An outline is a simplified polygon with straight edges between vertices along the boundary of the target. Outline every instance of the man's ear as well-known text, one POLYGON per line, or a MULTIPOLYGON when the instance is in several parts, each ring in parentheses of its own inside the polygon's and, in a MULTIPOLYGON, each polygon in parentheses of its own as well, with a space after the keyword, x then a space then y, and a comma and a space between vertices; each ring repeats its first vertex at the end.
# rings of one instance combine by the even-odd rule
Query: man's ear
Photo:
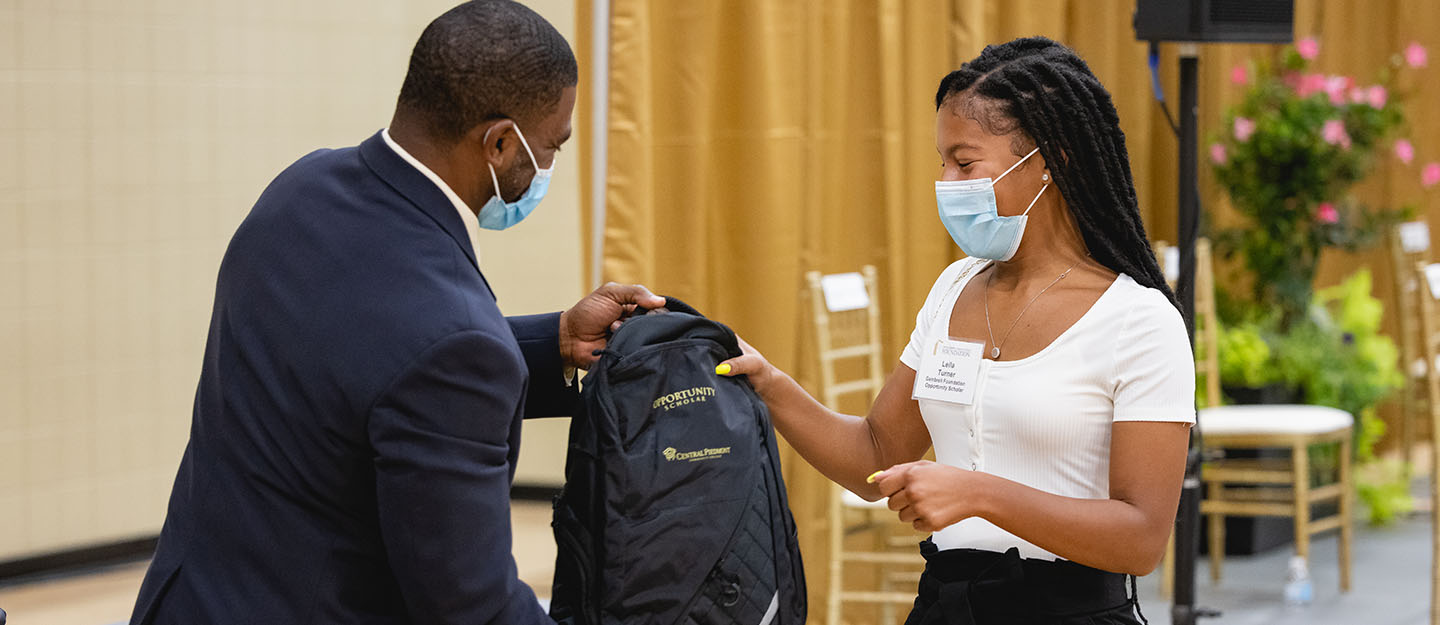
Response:
POLYGON ((519 140, 514 131, 515 123, 511 119, 503 118, 496 120, 491 120, 476 126, 470 131, 468 139, 479 142, 481 150, 482 159, 497 169, 502 169, 504 164, 514 157, 519 146, 519 140))

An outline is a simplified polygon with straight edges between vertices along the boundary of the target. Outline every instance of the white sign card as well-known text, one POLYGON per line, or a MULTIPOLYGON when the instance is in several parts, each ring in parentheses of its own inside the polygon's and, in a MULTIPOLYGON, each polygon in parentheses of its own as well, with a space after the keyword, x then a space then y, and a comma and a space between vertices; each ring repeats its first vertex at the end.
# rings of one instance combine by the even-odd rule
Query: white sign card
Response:
POLYGON ((1398 232, 1402 248, 1406 253, 1413 254, 1424 252, 1430 248, 1430 234, 1428 223, 1424 221, 1412 221, 1399 224, 1398 232))
POLYGON ((1169 246, 1164 249, 1163 267, 1162 267, 1165 279, 1169 282, 1174 283, 1178 282, 1180 271, 1180 251, 1178 247, 1173 246, 1169 246))
POLYGON ((1431 293, 1436 299, 1440 299, 1440 263, 1432 263, 1424 267, 1424 273, 1431 293))
POLYGON ((869 306, 870 301, 863 277, 860 273, 846 273, 826 275, 821 278, 821 285, 827 308, 831 312, 838 312, 861 309, 869 306))

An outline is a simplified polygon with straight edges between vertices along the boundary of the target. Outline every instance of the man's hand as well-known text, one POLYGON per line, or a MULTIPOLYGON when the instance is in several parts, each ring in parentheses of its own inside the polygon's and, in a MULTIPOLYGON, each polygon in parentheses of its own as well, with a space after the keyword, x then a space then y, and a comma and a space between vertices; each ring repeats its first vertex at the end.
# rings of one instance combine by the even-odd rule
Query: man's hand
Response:
POLYGON ((607 346, 607 333, 619 328, 621 318, 640 307, 655 309, 665 305, 665 299, 651 293, 646 287, 639 285, 621 285, 613 282, 603 285, 561 314, 559 336, 561 354, 567 366, 586 369, 598 358, 592 353, 607 346))

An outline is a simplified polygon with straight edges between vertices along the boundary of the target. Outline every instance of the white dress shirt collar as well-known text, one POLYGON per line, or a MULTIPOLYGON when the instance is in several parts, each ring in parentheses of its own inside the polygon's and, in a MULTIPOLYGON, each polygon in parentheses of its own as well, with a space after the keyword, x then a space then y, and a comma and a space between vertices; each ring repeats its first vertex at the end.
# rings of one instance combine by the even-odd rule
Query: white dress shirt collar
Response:
POLYGON ((403 159, 418 170, 425 176, 437 185, 454 206, 459 214, 465 227, 478 267, 479 259, 479 230, 478 217, 458 195, 436 174, 393 140, 386 127, 381 133, 385 143, 403 159))

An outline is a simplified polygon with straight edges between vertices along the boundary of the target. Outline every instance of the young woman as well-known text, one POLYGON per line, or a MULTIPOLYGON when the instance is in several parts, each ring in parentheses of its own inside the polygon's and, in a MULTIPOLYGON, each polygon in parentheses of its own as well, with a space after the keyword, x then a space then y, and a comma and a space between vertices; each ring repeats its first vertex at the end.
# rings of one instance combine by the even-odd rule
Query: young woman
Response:
POLYGON ((919 314, 909 342, 866 418, 838 414, 821 405, 752 348, 716 369, 722 375, 748 375, 772 412, 776 428, 808 461, 837 483, 869 499, 885 498, 902 520, 933 535, 920 546, 927 563, 908 624, 1013 623, 1134 623, 1137 610, 1124 577, 1151 572, 1161 558, 1177 507, 1189 430, 1194 421, 1194 362, 1184 324, 1154 257, 1140 218, 1123 135, 1110 95, 1072 50, 1042 37, 992 46, 942 80, 936 98, 936 138, 942 166, 936 192, 941 222, 968 257, 942 271, 919 314), (920 460, 933 444, 938 462, 920 460))

